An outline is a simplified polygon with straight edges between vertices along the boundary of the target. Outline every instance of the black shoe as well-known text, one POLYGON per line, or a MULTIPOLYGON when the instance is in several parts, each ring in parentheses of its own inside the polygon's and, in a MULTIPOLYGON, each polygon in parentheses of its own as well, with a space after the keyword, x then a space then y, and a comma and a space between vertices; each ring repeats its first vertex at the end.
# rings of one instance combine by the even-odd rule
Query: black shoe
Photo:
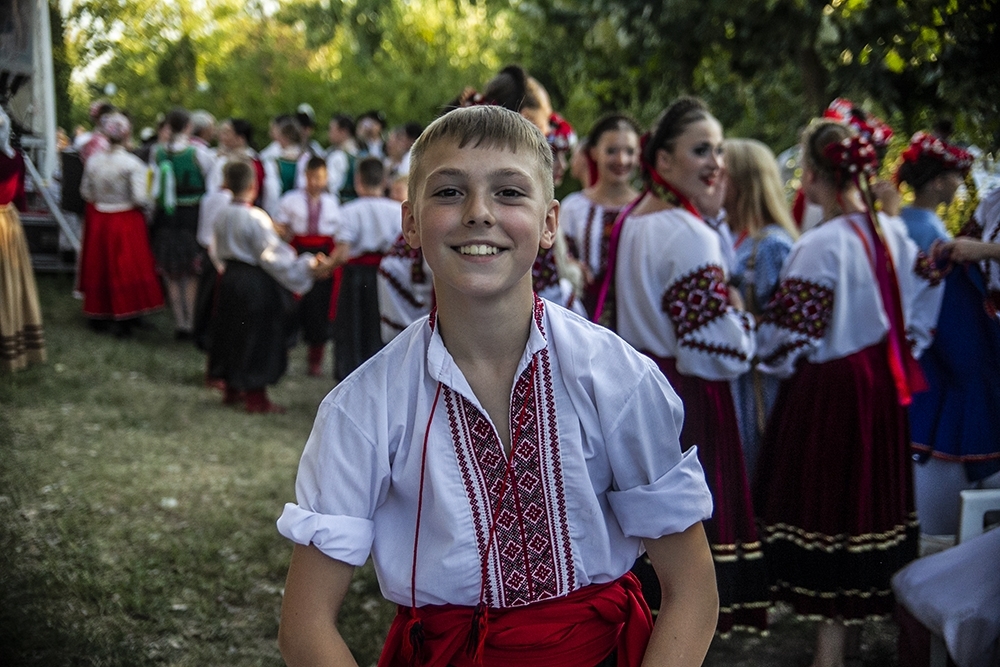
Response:
POLYGON ((113 333, 118 339, 130 338, 133 334, 133 321, 129 320, 124 320, 116 322, 113 333))
POLYGON ((175 335, 174 337, 176 341, 191 341, 193 338, 192 332, 181 330, 177 329, 179 330, 175 330, 175 335))
POLYGON ((110 328, 112 323, 110 320, 100 319, 91 319, 87 318, 87 325, 92 331, 100 333, 107 332, 110 328))

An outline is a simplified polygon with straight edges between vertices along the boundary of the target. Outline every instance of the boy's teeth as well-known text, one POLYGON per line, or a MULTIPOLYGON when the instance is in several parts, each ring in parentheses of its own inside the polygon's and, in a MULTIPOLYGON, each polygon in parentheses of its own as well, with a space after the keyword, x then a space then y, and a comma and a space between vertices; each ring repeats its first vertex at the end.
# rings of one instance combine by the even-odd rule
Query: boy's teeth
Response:
POLYGON ((496 247, 487 245, 468 245, 459 247, 459 253, 467 255, 488 255, 497 254, 498 250, 496 247))

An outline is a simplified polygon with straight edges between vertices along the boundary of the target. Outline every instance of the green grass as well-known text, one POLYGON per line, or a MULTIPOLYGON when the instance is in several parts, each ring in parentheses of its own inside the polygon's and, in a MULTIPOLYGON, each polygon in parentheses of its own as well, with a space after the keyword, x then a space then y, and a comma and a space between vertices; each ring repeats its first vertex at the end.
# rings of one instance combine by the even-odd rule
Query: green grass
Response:
MULTIPOLYGON (((274 523, 284 503, 293 499, 296 466, 318 403, 333 384, 331 378, 306 378, 303 349, 294 350, 288 374, 272 392, 272 398, 289 409, 285 415, 251 415, 222 405, 219 393, 203 387, 204 356, 189 344, 174 343, 171 319, 165 312, 148 319, 156 328, 124 341, 88 330, 80 313, 80 303, 71 297, 72 280, 64 275, 39 277, 49 362, 12 375, 0 375, 0 666, 280 666, 276 642, 281 596, 291 545, 277 534, 274 523)), ((787 617, 776 622, 769 636, 716 639, 705 665, 763 667, 807 665, 810 659, 813 628, 787 617)), ((381 599, 371 565, 359 569, 341 616, 341 629, 361 666, 374 665, 394 608, 381 599)), ((891 623, 865 626, 865 665, 894 665, 891 623)))
MULTIPOLYGON (((148 319, 156 328, 125 341, 86 329, 68 276, 39 277, 49 362, 0 380, 0 665, 281 665, 275 640, 290 543, 277 534, 274 523, 284 503, 293 499, 297 461, 319 402, 332 385, 332 378, 306 378, 304 357, 297 349, 287 376, 271 393, 274 400, 289 409, 285 415, 252 415, 222 405, 220 393, 203 387, 204 356, 189 344, 174 343, 172 322, 165 312, 148 319)), ((362 665, 374 663, 393 608, 381 600, 371 568, 360 570, 344 613, 344 632, 362 665)))

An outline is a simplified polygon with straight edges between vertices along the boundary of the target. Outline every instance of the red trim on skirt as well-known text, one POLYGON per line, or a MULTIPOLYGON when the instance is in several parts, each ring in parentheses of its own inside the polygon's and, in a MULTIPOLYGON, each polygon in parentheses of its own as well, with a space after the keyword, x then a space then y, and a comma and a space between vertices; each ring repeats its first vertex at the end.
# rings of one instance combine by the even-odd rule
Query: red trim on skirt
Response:
POLYGON ((93 205, 87 204, 85 241, 82 250, 79 290, 84 293, 83 314, 93 318, 127 319, 151 312, 164 306, 164 299, 155 268, 155 262, 151 251, 144 217, 138 209, 110 213, 98 211, 93 205))
MULTIPOLYGON (((630 572, 616 581, 588 586, 563 597, 516 607, 489 610, 489 625, 482 662, 483 667, 584 667, 597 664, 614 650, 618 651, 618 667, 640 667, 653 626, 651 614, 642 597, 640 584, 630 572)), ((473 663, 465 650, 474 608, 454 605, 429 605, 416 609, 425 634, 422 654, 416 663, 422 667, 472 667, 473 663)), ((390 630, 377 667, 410 667, 402 654, 405 629, 410 619, 410 608, 400 606, 390 630)))

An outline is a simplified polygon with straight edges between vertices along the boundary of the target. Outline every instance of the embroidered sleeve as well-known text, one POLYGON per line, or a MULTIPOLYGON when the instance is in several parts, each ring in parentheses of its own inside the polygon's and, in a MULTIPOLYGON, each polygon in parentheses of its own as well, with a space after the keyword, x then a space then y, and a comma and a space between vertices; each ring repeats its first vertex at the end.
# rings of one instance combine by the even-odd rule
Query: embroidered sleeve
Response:
POLYGON ((678 345, 677 360, 679 372, 713 380, 733 379, 748 370, 755 346, 753 320, 747 313, 736 310, 730 304, 728 287, 722 267, 710 264, 690 272, 672 284, 663 295, 660 306, 674 327, 678 345))
POLYGON ((833 313, 834 291, 820 284, 797 278, 791 277, 785 279, 779 286, 764 315, 763 324, 773 326, 777 331, 772 344, 761 348, 761 362, 768 366, 781 365, 797 351, 809 347, 825 335, 833 313))
POLYGON ((662 309, 669 316, 675 327, 677 337, 681 339, 723 315, 729 305, 728 290, 722 269, 717 266, 706 266, 688 274, 670 286, 662 298, 662 309))
POLYGON ((937 286, 944 277, 943 273, 926 254, 922 252, 918 252, 914 265, 913 272, 920 278, 930 283, 931 286, 937 286))

